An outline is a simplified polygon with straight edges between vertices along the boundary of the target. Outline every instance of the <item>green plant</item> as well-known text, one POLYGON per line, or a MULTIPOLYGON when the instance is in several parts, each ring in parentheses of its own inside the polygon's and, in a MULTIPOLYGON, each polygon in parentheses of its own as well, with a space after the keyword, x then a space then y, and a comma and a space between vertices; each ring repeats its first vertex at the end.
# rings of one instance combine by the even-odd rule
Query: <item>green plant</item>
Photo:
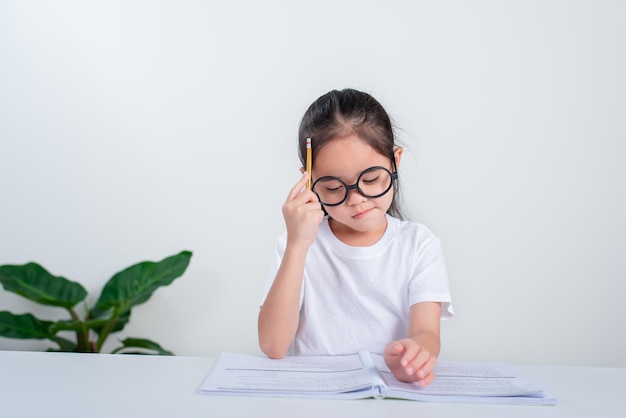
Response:
MULTIPOLYGON (((81 352, 99 353, 110 334, 121 331, 129 321, 132 308, 147 301, 157 288, 168 285, 184 273, 193 254, 187 250, 166 258, 158 262, 145 261, 131 266, 117 273, 105 284, 95 305, 90 310, 85 301, 87 292, 82 285, 60 276, 54 276, 38 264, 33 262, 22 265, 0 265, 0 282, 5 290, 15 293, 40 304, 62 308, 68 311, 70 318, 53 322, 39 319, 29 313, 17 315, 7 311, 0 311, 0 336, 21 339, 47 339, 57 344, 58 348, 48 351, 81 352), (68 332, 75 333, 75 341, 59 336, 68 332), (83 315, 79 315, 75 307, 82 302, 84 309, 83 315)), ((173 355, 151 340, 136 338, 127 338, 121 341, 122 345, 111 352, 173 355)))

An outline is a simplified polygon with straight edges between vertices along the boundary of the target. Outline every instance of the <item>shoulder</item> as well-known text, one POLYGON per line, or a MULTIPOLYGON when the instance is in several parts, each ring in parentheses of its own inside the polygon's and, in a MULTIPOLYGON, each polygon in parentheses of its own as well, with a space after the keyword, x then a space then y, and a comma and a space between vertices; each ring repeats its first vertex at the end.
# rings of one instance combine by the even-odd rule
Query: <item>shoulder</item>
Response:
POLYGON ((416 262, 423 262, 440 258, 444 255, 440 240, 428 227, 421 223, 412 221, 402 220, 392 217, 388 220, 392 236, 390 240, 391 251, 401 254, 405 260, 413 260, 416 262))
POLYGON ((401 239, 412 241, 418 243, 430 241, 439 241, 439 238, 425 225, 421 223, 407 220, 402 220, 388 215, 388 224, 391 231, 401 239))

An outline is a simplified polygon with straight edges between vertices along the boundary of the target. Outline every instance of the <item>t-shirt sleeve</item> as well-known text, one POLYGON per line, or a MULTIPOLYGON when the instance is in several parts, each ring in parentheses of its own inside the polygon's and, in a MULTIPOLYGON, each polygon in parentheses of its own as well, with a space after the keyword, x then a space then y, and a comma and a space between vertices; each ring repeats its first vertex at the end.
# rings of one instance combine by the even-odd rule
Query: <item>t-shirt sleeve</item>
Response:
POLYGON ((417 260, 415 273, 409 283, 409 306, 422 302, 441 302, 441 320, 453 317, 454 313, 451 301, 447 270, 440 241, 437 237, 432 236, 422 242, 417 251, 417 260))

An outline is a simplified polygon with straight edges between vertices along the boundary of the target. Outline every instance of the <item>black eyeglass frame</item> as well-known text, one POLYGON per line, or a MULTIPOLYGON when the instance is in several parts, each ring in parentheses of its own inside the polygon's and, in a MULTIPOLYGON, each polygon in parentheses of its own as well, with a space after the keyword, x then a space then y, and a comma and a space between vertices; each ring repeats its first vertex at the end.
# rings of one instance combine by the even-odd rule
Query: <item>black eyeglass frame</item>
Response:
POLYGON ((356 183, 349 185, 339 177, 329 176, 325 176, 321 177, 314 182, 311 188, 311 190, 315 192, 323 206, 331 207, 338 206, 342 204, 346 201, 351 190, 357 190, 359 194, 366 198, 373 199, 381 197, 389 192, 393 185, 393 182, 398 179, 398 173, 394 163, 394 171, 392 172, 387 168, 380 166, 375 166, 368 168, 359 174, 356 183), (363 192, 358 185, 363 175, 378 169, 381 169, 387 172, 390 176, 390 182, 388 187, 381 193, 371 196, 363 192), (345 196, 340 202, 331 204, 323 202, 320 196, 315 191, 315 185, 322 180, 335 180, 341 183, 345 189, 345 196))

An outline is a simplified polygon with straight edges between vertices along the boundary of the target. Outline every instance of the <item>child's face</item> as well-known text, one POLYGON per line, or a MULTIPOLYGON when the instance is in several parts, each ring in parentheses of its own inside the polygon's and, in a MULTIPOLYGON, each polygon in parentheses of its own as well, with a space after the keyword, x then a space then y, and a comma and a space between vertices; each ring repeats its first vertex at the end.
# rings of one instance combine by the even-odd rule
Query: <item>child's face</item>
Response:
MULTIPOLYGON (((379 153, 356 135, 352 135, 345 138, 334 140, 323 147, 317 154, 314 161, 312 176, 314 182, 321 177, 328 176, 338 177, 348 185, 355 184, 360 174, 365 170, 374 166, 382 166, 393 173, 394 169, 389 158, 379 153)), ((350 190, 346 200, 338 206, 325 206, 326 211, 333 220, 355 232, 378 232, 386 228, 386 213, 393 200, 393 187, 383 196, 376 198, 368 198, 362 195, 356 190, 350 190)), ((396 160, 399 160, 400 149, 397 153, 396 160)))

